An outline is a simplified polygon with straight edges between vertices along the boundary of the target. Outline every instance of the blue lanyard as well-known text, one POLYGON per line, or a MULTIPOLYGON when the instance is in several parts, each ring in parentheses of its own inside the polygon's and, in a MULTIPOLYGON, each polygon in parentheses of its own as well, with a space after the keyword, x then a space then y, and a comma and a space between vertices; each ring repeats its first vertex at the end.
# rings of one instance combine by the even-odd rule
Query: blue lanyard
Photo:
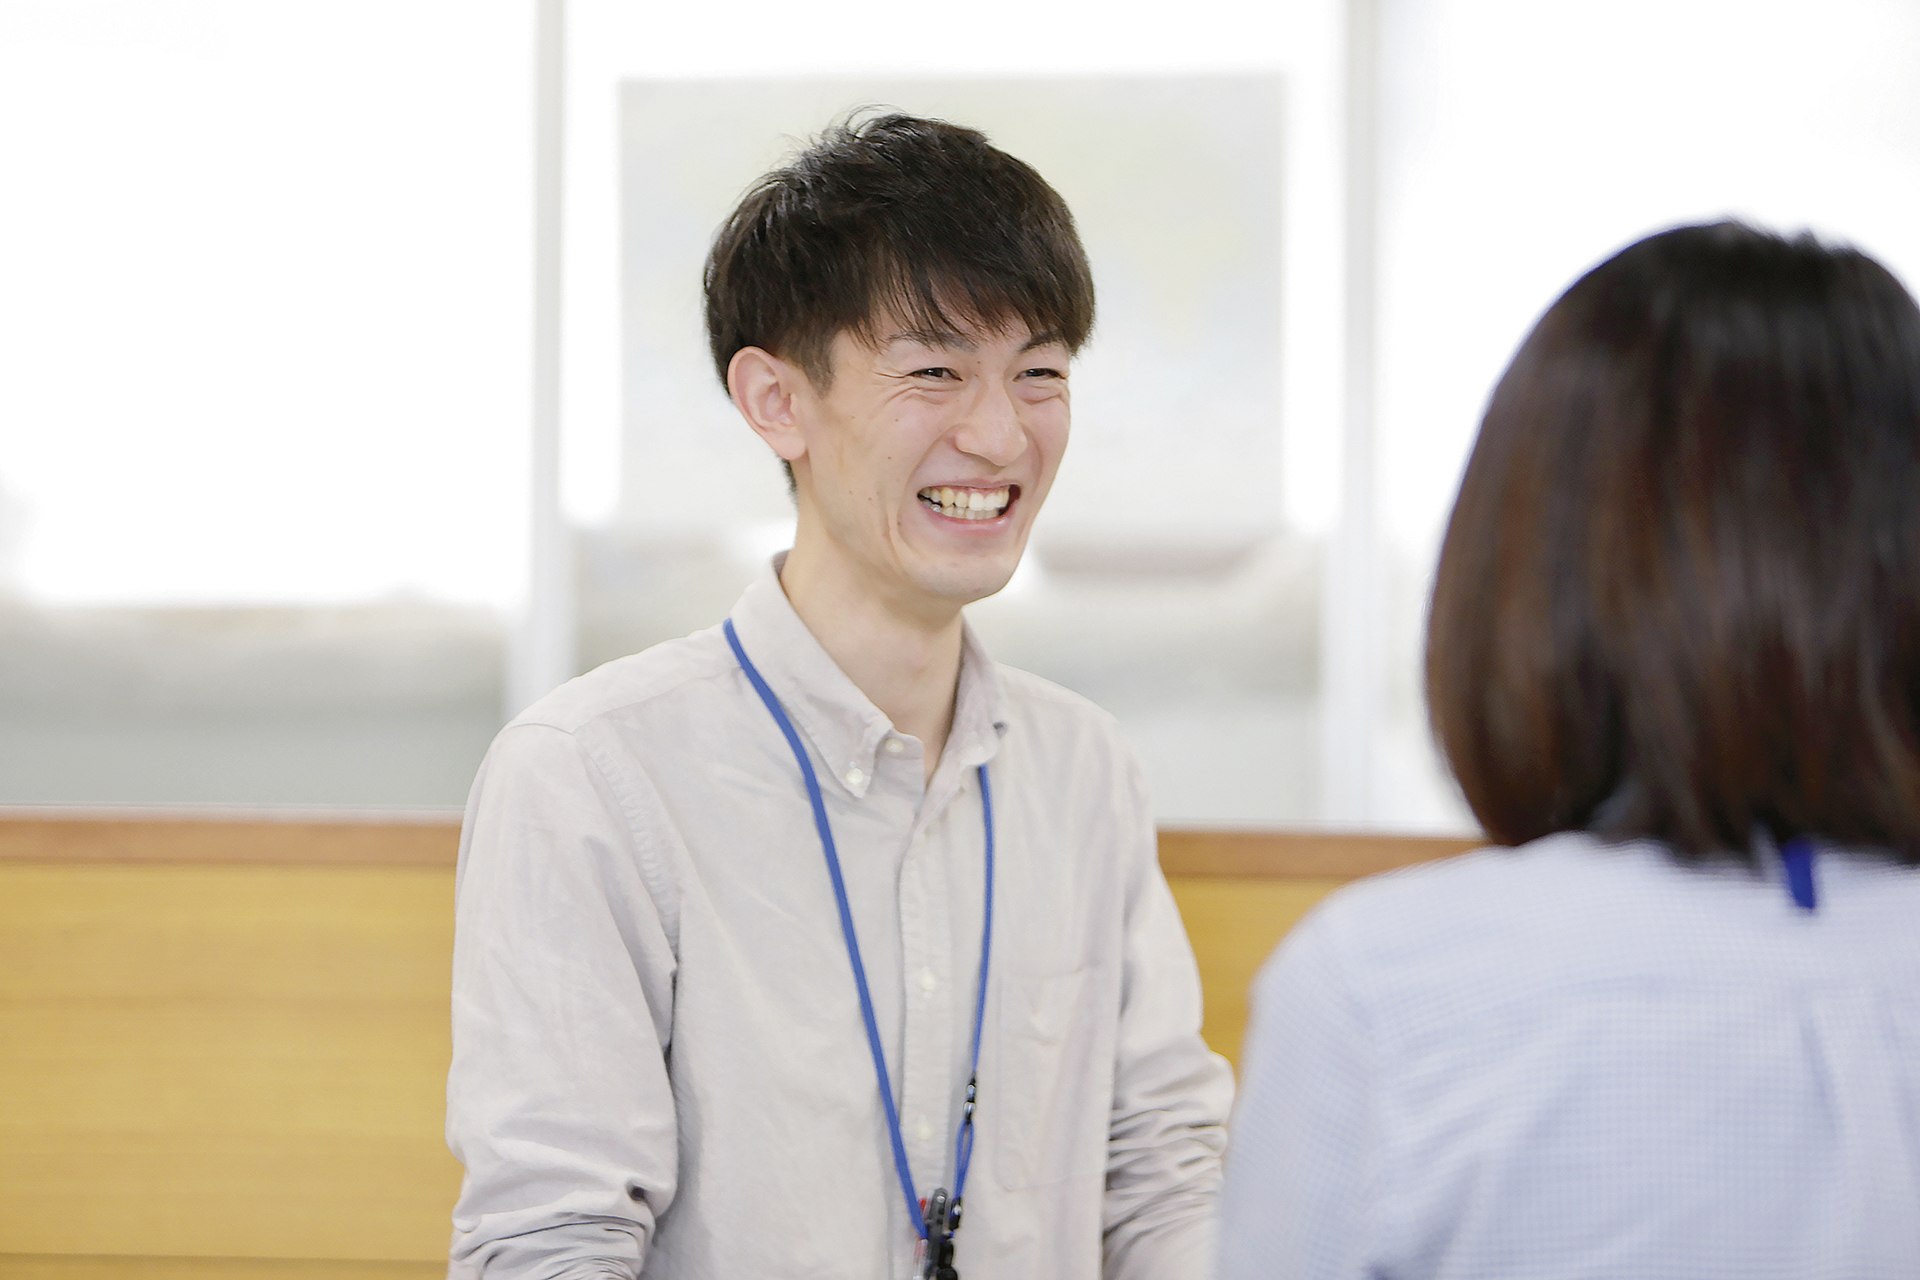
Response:
POLYGON ((1815 850, 1811 840, 1803 836, 1786 841, 1780 848, 1784 876, 1791 898, 1803 911, 1812 912, 1818 908, 1814 877, 1815 850))
MULTIPOLYGON (((730 618, 722 629, 746 676, 777 723, 801 768, 837 903, 842 931, 859 997, 866 1032, 888 1124, 896 1170, 907 1205, 909 1219, 919 1237, 931 1244, 928 1218, 915 1191, 874 1010, 836 848, 815 770, 792 722, 742 647, 730 618)), ((985 885, 979 982, 971 1047, 971 1065, 956 1148, 955 1186, 950 1204, 945 1202, 944 1191, 936 1191, 931 1204, 941 1209, 932 1215, 934 1231, 944 1238, 959 1226, 962 1195, 972 1152, 978 1065, 990 958, 994 873, 994 826, 987 768, 983 763, 978 769, 985 836, 985 885)))

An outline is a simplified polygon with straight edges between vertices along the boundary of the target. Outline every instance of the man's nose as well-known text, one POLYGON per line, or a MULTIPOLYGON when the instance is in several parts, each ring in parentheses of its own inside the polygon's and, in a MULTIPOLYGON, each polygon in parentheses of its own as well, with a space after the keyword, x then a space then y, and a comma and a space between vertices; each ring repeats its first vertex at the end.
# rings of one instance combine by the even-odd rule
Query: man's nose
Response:
POLYGON ((1005 467, 1020 458, 1029 446, 1029 439, 1020 415, 1020 408, 1009 388, 996 382, 983 381, 954 437, 954 443, 960 451, 997 467, 1005 467))

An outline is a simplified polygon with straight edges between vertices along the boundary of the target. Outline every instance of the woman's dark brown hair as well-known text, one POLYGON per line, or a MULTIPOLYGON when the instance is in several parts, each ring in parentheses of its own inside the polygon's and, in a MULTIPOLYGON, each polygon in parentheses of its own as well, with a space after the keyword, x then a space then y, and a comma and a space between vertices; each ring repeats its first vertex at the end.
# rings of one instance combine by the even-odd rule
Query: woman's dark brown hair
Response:
POLYGON ((1590 829, 1608 839, 1659 838, 1684 858, 1753 858, 1753 834, 1810 835, 1920 863, 1920 309, 1887 270, 1859 252, 1726 223, 1667 231, 1636 243, 1582 277, 1542 317, 1494 391, 1448 528, 1431 605, 1426 662, 1431 724, 1471 807, 1493 839, 1514 845, 1560 830, 1590 829))

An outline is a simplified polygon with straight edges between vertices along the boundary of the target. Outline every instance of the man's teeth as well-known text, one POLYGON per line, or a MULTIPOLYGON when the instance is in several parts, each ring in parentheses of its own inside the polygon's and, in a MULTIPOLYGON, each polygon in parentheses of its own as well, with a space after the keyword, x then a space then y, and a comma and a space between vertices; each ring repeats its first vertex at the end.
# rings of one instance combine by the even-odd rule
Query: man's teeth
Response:
POLYGON ((985 520, 997 517, 1004 511, 1010 501, 1010 486, 992 490, 981 490, 935 486, 921 490, 918 496, 925 503, 947 517, 960 519, 985 520))

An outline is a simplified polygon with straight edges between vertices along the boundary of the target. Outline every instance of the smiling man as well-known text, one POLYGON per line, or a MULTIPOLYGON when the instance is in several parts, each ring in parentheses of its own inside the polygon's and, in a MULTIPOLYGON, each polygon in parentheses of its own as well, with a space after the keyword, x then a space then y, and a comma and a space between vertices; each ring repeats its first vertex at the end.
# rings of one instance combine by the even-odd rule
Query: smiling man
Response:
POLYGON ((1158 865, 1142 778, 1108 717, 1072 693, 990 661, 963 623, 962 607, 1005 586, 1068 443, 1070 359, 1092 329, 1092 281, 1068 210, 1038 175, 970 129, 890 115, 827 136, 753 189, 718 235, 707 268, 707 316, 715 363, 740 414, 789 469, 799 516, 795 541, 717 627, 602 667, 542 700, 502 731, 476 781, 464 833, 458 891, 449 1142, 468 1170, 454 1220, 453 1274, 510 1277, 885 1277, 1199 1280, 1208 1275, 1229 1073, 1202 1043, 1195 965, 1158 865))

